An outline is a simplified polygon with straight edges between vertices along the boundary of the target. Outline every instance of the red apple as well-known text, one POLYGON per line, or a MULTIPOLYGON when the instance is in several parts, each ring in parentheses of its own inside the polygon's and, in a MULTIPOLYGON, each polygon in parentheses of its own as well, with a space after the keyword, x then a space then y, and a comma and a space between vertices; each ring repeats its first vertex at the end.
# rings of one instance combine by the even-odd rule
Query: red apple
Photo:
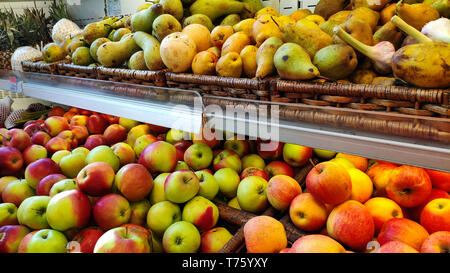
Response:
POLYGON ((126 143, 124 142, 120 142, 115 144, 111 147, 111 148, 116 156, 119 158, 120 164, 121 167, 131 163, 134 163, 136 160, 136 156, 134 151, 132 147, 126 143))
POLYGON ((287 247, 287 239, 285 229, 283 225, 279 221, 272 217, 263 215, 261 216, 256 216, 252 218, 246 222, 243 229, 245 241, 246 248, 248 253, 277 253, 281 250, 287 247))
POLYGON ((99 227, 92 226, 90 227, 85 228, 75 235, 73 239, 72 240, 73 242, 77 242, 77 244, 72 244, 73 248, 74 249, 69 249, 69 253, 70 252, 93 253, 95 245, 98 240, 104 233, 99 227))
POLYGON ((115 116, 106 114, 102 114, 103 117, 107 120, 110 125, 113 124, 118 124, 119 122, 120 117, 115 116))
POLYGON ((270 140, 261 140, 257 141, 257 153, 265 160, 270 160, 268 161, 280 159, 283 153, 283 149, 284 143, 270 140))
POLYGON ((255 167, 249 167, 245 169, 244 169, 241 174, 240 176, 241 180, 249 176, 259 176, 265 179, 265 180, 269 180, 269 177, 267 173, 262 169, 255 167))
POLYGON ((35 133, 34 133, 31 139, 32 144, 36 144, 38 145, 45 146, 47 142, 51 139, 50 135, 43 131, 39 131, 35 133))
POLYGON ((42 179, 48 175, 53 174, 60 173, 60 169, 58 165, 52 160, 49 158, 44 158, 36 161, 27 166, 26 170, 25 171, 25 178, 28 184, 34 189, 36 189, 39 182, 42 179))
POLYGON ((0 227, 0 253, 17 253, 20 243, 22 240, 30 231, 26 226, 20 225, 8 225, 0 227))
POLYGON ((119 192, 126 197, 128 201, 136 202, 141 200, 147 196, 151 192, 153 185, 153 180, 151 175, 147 169, 143 165, 134 163, 123 166, 118 172, 115 177, 115 185, 119 192))
POLYGON ((180 150, 184 153, 187 149, 188 148, 193 144, 191 141, 185 140, 181 140, 179 141, 178 141, 173 144, 175 148, 180 150))
POLYGON ((291 202, 296 196, 302 193, 302 189, 297 181, 291 177, 283 175, 278 175, 271 178, 268 183, 266 191, 268 200, 271 205, 276 209, 282 211, 288 209, 291 202))
POLYGON ((382 227, 378 236, 378 242, 382 245, 390 241, 400 241, 409 245, 417 250, 420 250, 422 244, 429 235, 429 234, 425 228, 419 224, 409 219, 403 218, 392 218, 384 223, 382 227))
POLYGON ((111 194, 104 195, 101 199, 97 201, 93 209, 93 215, 96 223, 104 230, 108 230, 119 226, 128 222, 131 216, 131 210, 129 202, 122 196, 118 194, 110 193, 111 194))
POLYGON ((36 161, 39 159, 46 158, 47 156, 47 152, 46 148, 40 145, 34 144, 32 144, 23 151, 23 156, 25 163, 25 165, 28 165, 35 161, 36 161))
POLYGON ((94 115, 89 116, 86 126, 90 134, 103 134, 105 130, 109 124, 108 122, 102 115, 98 114, 94 114, 94 115))
POLYGON ((69 130, 65 130, 61 132, 57 135, 57 136, 62 138, 66 140, 70 145, 71 149, 74 149, 78 147, 78 140, 73 132, 74 131, 69 130))
POLYGON ((291 247, 289 253, 345 253, 345 248, 338 242, 332 238, 328 236, 319 234, 313 234, 307 235, 301 237, 294 242, 291 247))
POLYGON ((222 138, 220 134, 213 129, 207 128, 201 128, 199 133, 195 134, 192 135, 192 142, 193 144, 198 143, 202 143, 207 144, 212 150, 220 144, 222 138))
POLYGON ((239 136, 235 136, 231 138, 230 138, 225 141, 223 145, 224 149, 232 150, 238 154, 241 158, 249 153, 249 149, 250 149, 249 143, 244 137, 240 138, 239 136))
POLYGON ((441 189, 447 192, 450 192, 450 172, 445 172, 427 169, 425 171, 427 172, 429 176, 434 187, 441 189))
POLYGON ((450 232, 448 231, 439 231, 434 233, 433 233, 427 238, 426 238, 421 247, 420 252, 423 253, 449 253, 450 251, 450 232))
POLYGON ((285 143, 283 147, 283 158, 286 163, 293 167, 301 167, 307 164, 309 160, 312 156, 312 148, 295 144, 287 143, 285 143))
POLYGON ((49 118, 51 116, 63 116, 65 113, 66 112, 65 109, 60 106, 57 106, 53 107, 48 113, 49 118))
POLYGON ((226 228, 222 227, 215 227, 201 234, 201 252, 204 253, 216 253, 220 251, 228 242, 233 236, 226 228))
POLYGON ((294 172, 291 166, 290 166, 286 163, 282 161, 273 161, 266 165, 266 167, 264 169, 270 178, 276 175, 286 175, 292 177, 294 176, 294 172))
POLYGON ((389 241, 381 246, 378 250, 377 253, 419 253, 417 250, 407 244, 400 241, 389 241))
POLYGON ((24 163, 24 161, 21 152, 17 149, 13 147, 0 147, 0 176, 12 175, 19 171, 22 167, 24 163))
POLYGON ((76 189, 72 190, 68 190, 58 193, 51 198, 46 211, 48 224, 52 229, 60 231, 66 231, 70 229, 82 228, 87 225, 90 219, 92 206, 88 196, 79 190, 76 189))
POLYGON ((70 120, 76 115, 77 115, 76 113, 68 111, 69 112, 64 113, 63 117, 68 121, 66 122, 70 122, 70 120))
POLYGON ((302 230, 309 231, 318 231, 323 227, 326 222, 328 216, 328 212, 326 206, 319 201, 314 198, 310 193, 303 193, 296 196, 291 202, 289 208, 289 214, 291 220, 295 226, 302 230))
POLYGON ((96 253, 149 253, 151 250, 147 237, 141 232, 139 230, 128 227, 116 227, 105 232, 97 241, 93 252, 96 253))
POLYGON ((84 147, 90 150, 91 150, 98 146, 107 145, 106 139, 105 139, 103 135, 99 134, 95 134, 93 135, 89 135, 91 136, 87 137, 84 147))
POLYGON ((88 116, 84 115, 74 115, 70 121, 70 126, 79 126, 77 125, 86 126, 87 124, 88 116))
POLYGON ((322 162, 311 169, 306 178, 306 186, 308 190, 315 198, 324 203, 333 205, 338 204, 346 200, 350 197, 352 185, 350 176, 345 168, 333 162, 322 162))
POLYGON ((88 129, 84 126, 78 125, 74 125, 70 127, 70 129, 74 135, 74 136, 77 140, 79 145, 80 145, 84 144, 89 136, 89 134, 88 129))
POLYGON ((36 195, 40 195, 49 196, 49 193, 52 186, 57 182, 68 178, 62 174, 50 174, 46 176, 39 181, 36 190, 36 195))
POLYGON ((102 162, 93 162, 84 167, 78 174, 76 179, 79 189, 85 193, 91 196, 102 196, 110 192, 111 192, 115 174, 113 169, 108 163, 102 162))
POLYGON ((403 165, 393 170, 391 174, 391 179, 386 188, 387 195, 393 200, 401 206, 406 207, 414 207, 419 205, 427 199, 431 192, 432 185, 429 177, 425 170, 421 168, 403 165))
POLYGON ((175 168, 177 163, 176 158, 176 148, 171 144, 167 142, 163 141, 158 141, 148 145, 142 152, 139 158, 139 163, 143 165, 152 173, 157 172, 161 173, 168 172, 172 172, 175 168))
POLYGON ((231 168, 235 170, 236 172, 240 173, 242 170, 242 163, 240 158, 238 154, 232 150, 228 150, 226 149, 222 151, 218 154, 218 155, 214 157, 213 163, 213 167, 214 171, 216 171, 223 168, 231 168))
POLYGON ((29 197, 34 196, 35 194, 34 190, 27 183, 25 179, 21 179, 23 180, 18 180, 12 181, 6 185, 2 192, 2 199, 4 203, 12 203, 16 205, 16 207, 19 207, 22 202, 29 197))
POLYGON ((56 136, 52 138, 46 143, 45 147, 50 155, 51 155, 56 152, 62 150, 71 150, 71 144, 64 139, 56 136))
POLYGON ((35 230, 33 231, 32 231, 23 237, 23 238, 20 242, 17 253, 26 253, 26 249, 28 245, 28 243, 32 236, 40 230, 35 230))
POLYGON ((354 200, 349 200, 333 208, 327 219, 327 232, 331 237, 353 249, 358 250, 362 250, 366 248, 368 242, 372 240, 375 230, 374 222, 372 216, 367 208, 359 202, 354 200))
POLYGON ((61 132, 69 129, 69 124, 67 119, 63 117, 57 116, 51 116, 53 117, 48 117, 44 122, 44 128, 49 135, 53 137, 57 135, 61 132))
POLYGON ((427 200, 418 206, 414 207, 408 209, 409 218, 416 221, 416 222, 420 222, 420 218, 423 208, 431 201, 438 198, 443 198, 450 199, 450 195, 447 192, 437 188, 432 188, 430 195, 428 196, 427 200))
POLYGON ((31 138, 24 130, 20 129, 10 129, 3 137, 3 145, 6 146, 13 147, 21 151, 25 150, 27 147, 31 145, 31 138))
POLYGON ((397 166, 397 165, 389 163, 379 163, 375 165, 369 168, 369 169, 366 173, 370 178, 372 181, 374 185, 374 190, 373 195, 376 197, 387 197, 386 188, 387 184, 388 185, 391 178, 391 172, 398 167, 397 166))
POLYGON ((37 132, 41 131, 43 130, 42 125, 36 122, 33 122, 28 125, 22 127, 24 128, 23 130, 31 137, 37 132))
POLYGON ((108 145, 113 145, 119 142, 124 142, 122 141, 126 140, 127 134, 126 128, 121 125, 117 124, 110 124, 105 130, 103 134, 104 137, 108 145))
POLYGON ((433 233, 439 231, 450 231, 450 199, 442 198, 438 198, 431 201, 423 208, 420 219, 421 224, 429 233, 433 233))

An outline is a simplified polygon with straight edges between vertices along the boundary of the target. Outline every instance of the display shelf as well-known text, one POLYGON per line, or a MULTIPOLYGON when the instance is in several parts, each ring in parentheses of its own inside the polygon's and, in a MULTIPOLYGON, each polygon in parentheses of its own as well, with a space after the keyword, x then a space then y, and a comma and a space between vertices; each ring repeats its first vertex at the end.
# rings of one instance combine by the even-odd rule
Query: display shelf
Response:
POLYGON ((24 95, 31 97, 49 101, 60 104, 68 105, 98 112, 122 117, 166 127, 174 128, 185 131, 196 132, 200 130, 202 122, 202 108, 200 95, 196 92, 185 90, 177 90, 165 88, 156 88, 148 86, 78 78, 52 75, 45 75, 37 73, 22 73, 24 95), (182 102, 173 103, 172 101, 181 94, 188 98, 182 102))
POLYGON ((22 81, 20 76, 19 73, 13 71, 7 70, 0 70, 0 90, 2 90, 17 93, 21 93, 22 91, 22 81))
MULTIPOLYGON (((225 131, 257 138, 270 139, 318 148, 353 154, 375 159, 446 171, 450 171, 450 119, 446 118, 420 117, 400 114, 306 105, 287 103, 278 103, 202 95, 193 91, 114 82, 35 73, 15 73, 18 80, 23 81, 22 87, 24 95, 60 104, 73 106, 190 132, 197 133, 203 125, 225 131)), ((3 73, 1 79, 5 82, 11 74, 3 73)))
POLYGON ((205 106, 205 116, 208 126, 223 131, 236 133, 256 138, 271 139, 339 152, 348 153, 370 158, 417 166, 426 168, 450 171, 450 119, 410 116, 399 114, 390 114, 338 108, 265 102, 209 96, 205 96, 204 100, 205 106), (390 132, 381 132, 386 128, 378 128, 379 132, 363 130, 363 118, 368 123, 390 123, 404 129, 394 133, 395 128, 390 132), (335 126, 329 123, 312 122, 313 117, 322 117, 328 114, 334 121, 335 126), (345 126, 345 118, 356 121, 356 125, 362 125, 359 127, 345 126), (410 138, 412 132, 422 133, 423 140, 419 135, 410 138), (297 115, 288 116, 287 111, 293 112, 297 115), (435 132, 435 140, 433 137, 431 132, 435 132))

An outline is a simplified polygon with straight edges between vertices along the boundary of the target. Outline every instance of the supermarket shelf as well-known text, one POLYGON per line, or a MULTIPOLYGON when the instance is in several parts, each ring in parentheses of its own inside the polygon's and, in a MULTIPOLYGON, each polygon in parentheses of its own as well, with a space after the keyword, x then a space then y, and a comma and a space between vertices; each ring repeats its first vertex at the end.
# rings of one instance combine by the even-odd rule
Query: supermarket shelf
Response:
POLYGON ((202 122, 202 116, 201 97, 197 92, 160 88, 156 89, 148 86, 118 83, 107 81, 74 78, 70 77, 49 75, 44 75, 36 73, 22 73, 24 95, 31 97, 49 101, 60 104, 73 106, 89 110, 136 120, 142 122, 144 122, 191 132, 199 132, 202 122), (189 99, 182 103, 172 103, 173 98, 181 93, 189 99))
MULTIPOLYGON (((34 73, 20 73, 17 78, 23 82, 23 93, 27 96, 60 104, 69 105, 86 109, 195 133, 199 131, 204 123, 219 130, 245 135, 256 138, 268 139, 358 155, 370 158, 389 161, 445 171, 450 171, 450 140, 442 142, 405 136, 401 136, 380 132, 371 132, 354 128, 347 128, 287 118, 279 113, 296 106, 292 104, 287 104, 208 96, 202 98, 197 92, 122 83, 34 73)), ((450 119, 424 118, 399 115, 399 120, 403 119, 412 124, 421 124, 437 126, 446 133, 450 133, 450 119)), ((376 121, 385 119, 382 113, 376 113, 353 110, 339 109, 339 111, 352 111, 361 116, 369 116, 376 121)), ((302 106, 302 110, 319 112, 324 110, 329 111, 328 107, 302 106)), ((8 81, 8 75, 0 75, 3 81, 8 81)))
MULTIPOLYGON (((230 112, 225 111, 226 107, 222 107, 223 112, 213 107, 211 112, 208 111, 209 106, 206 102, 206 111, 204 115, 209 125, 221 131, 230 132, 230 131, 256 138, 270 139, 312 147, 353 154, 369 158, 388 161, 444 171, 450 171, 450 144, 433 141, 368 132, 362 130, 346 128, 337 128, 326 125, 320 125, 306 122, 287 120, 277 116, 270 115, 281 111, 286 105, 277 103, 253 102, 246 100, 227 99, 210 96, 213 101, 221 100, 222 105, 231 105, 232 101, 237 108, 244 109, 244 113, 235 108, 230 112), (257 115, 248 113, 250 108, 259 109, 274 108, 278 109, 274 112, 268 111, 267 115, 259 113, 257 115)), ((308 108, 312 111, 322 109, 322 107, 302 106, 308 108)), ((372 118, 383 118, 375 116, 382 114, 363 113, 367 115, 376 115, 372 118)), ((450 130, 450 124, 441 125, 450 130)), ((343 109, 338 111, 347 111, 343 109)))

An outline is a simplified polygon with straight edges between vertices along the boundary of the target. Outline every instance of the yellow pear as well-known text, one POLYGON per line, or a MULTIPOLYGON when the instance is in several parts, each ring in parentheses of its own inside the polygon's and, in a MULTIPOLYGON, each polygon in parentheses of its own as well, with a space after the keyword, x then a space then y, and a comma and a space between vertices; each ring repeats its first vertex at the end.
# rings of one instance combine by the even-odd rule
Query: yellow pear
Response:
POLYGON ((220 50, 222 47, 224 42, 233 34, 234 34, 234 30, 233 27, 224 25, 218 25, 220 26, 216 26, 211 32, 211 37, 213 45, 219 48, 220 50))
POLYGON ((216 71, 217 75, 224 77, 231 77, 240 78, 242 73, 242 60, 239 54, 239 53, 234 52, 230 52, 219 59, 216 66, 216 71))
POLYGON ((240 54, 242 60, 243 66, 243 73, 246 77, 251 78, 255 77, 257 68, 256 57, 258 48, 256 46, 252 45, 246 45, 240 54))
POLYGON ((221 53, 221 57, 231 52, 235 52, 239 54, 240 54, 241 50, 247 45, 251 44, 251 41, 249 36, 243 32, 237 32, 230 36, 225 42, 222 47, 221 53))
POLYGON ((214 75, 215 73, 216 65, 218 61, 218 57, 212 52, 208 51, 204 51, 197 53, 194 58, 192 64, 192 70, 194 74, 199 75, 214 75))
POLYGON ((283 36, 280 30, 278 22, 276 22, 276 20, 273 16, 266 14, 262 14, 256 21, 253 25, 252 31, 252 35, 255 42, 258 47, 267 39, 271 37, 277 37, 281 39, 282 39, 283 36))
POLYGON ((256 12, 255 17, 257 20, 260 16, 265 15, 269 15, 278 17, 282 15, 275 9, 271 7, 265 7, 256 12))
POLYGON ((241 21, 233 26, 234 32, 238 32, 241 31, 245 33, 250 37, 253 38, 252 35, 252 31, 253 25, 256 21, 256 20, 252 18, 248 18, 241 21))

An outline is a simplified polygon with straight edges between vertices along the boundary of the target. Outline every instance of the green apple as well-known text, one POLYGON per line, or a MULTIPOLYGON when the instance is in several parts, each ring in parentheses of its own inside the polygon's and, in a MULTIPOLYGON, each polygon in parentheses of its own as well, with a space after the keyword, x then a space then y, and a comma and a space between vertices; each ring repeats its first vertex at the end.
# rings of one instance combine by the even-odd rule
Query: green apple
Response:
POLYGON ((178 221, 169 226, 164 233, 162 241, 163 248, 166 253, 196 253, 200 247, 201 241, 201 237, 199 232, 197 228, 192 224, 186 221, 178 221))
POLYGON ((69 190, 78 189, 79 189, 77 184, 75 180, 73 179, 64 179, 54 183, 49 192, 49 196, 52 197, 61 192, 69 190))
POLYGON ((184 140, 182 139, 188 140, 190 137, 189 133, 179 130, 171 128, 166 134, 166 138, 165 141, 171 143, 171 144, 175 144, 177 141, 184 140))
POLYGON ((62 174, 69 178, 75 178, 78 174, 86 165, 86 156, 85 154, 81 152, 75 153, 72 152, 71 154, 65 156, 60 160, 59 164, 62 174))
POLYGON ((2 192, 2 199, 4 203, 12 203, 16 205, 17 207, 20 206, 21 202, 27 198, 35 195, 35 190, 31 187, 29 185, 25 179, 20 179, 22 180, 18 180, 12 181, 6 185, 2 192))
POLYGON ((26 249, 26 253, 67 253, 66 245, 69 243, 65 235, 61 232, 55 230, 49 229, 42 229, 32 235, 28 242, 26 249))
POLYGON ((129 223, 136 224, 142 226, 146 223, 146 219, 148 212, 151 206, 150 201, 146 199, 142 199, 141 201, 135 202, 131 202, 130 205, 131 211, 131 215, 129 223))
POLYGON ((177 164, 175 168, 175 171, 180 170, 191 170, 191 169, 185 161, 177 161, 177 164))
POLYGON ((356 168, 354 164, 349 160, 347 158, 341 157, 337 157, 330 160, 329 161, 329 162, 333 162, 345 168, 345 169, 349 169, 356 168))
POLYGON ((228 242, 233 236, 226 228, 222 227, 217 227, 209 230, 201 234, 201 252, 206 253, 216 253, 220 251, 228 242))
POLYGON ((266 190, 269 183, 266 180, 258 176, 249 176, 242 180, 239 185, 237 191, 237 198, 240 206, 242 210, 254 213, 261 212, 269 206, 266 190))
POLYGON ((158 236, 162 236, 167 228, 173 223, 181 220, 181 210, 178 204, 173 203, 169 201, 162 201, 153 205, 149 210, 147 216, 147 224, 150 229, 158 236))
POLYGON ((82 146, 78 147, 74 149, 73 149, 71 153, 73 154, 77 153, 81 153, 85 155, 86 157, 90 151, 90 150, 84 147, 80 147, 82 146))
POLYGON ((11 203, 0 203, 0 228, 1 226, 10 225, 14 225, 18 224, 17 214, 17 210, 18 210, 15 204, 11 203))
POLYGON ((236 209, 241 210, 241 206, 240 208, 239 203, 237 197, 237 196, 228 201, 227 205, 231 207, 236 209))
POLYGON ((217 207, 214 203, 207 199, 201 196, 196 196, 186 203, 183 208, 182 215, 182 220, 189 222, 193 224, 202 232, 212 228, 216 225, 219 217, 219 212, 217 207))
POLYGON ((171 174, 169 173, 160 173, 153 181, 153 187, 150 193, 150 197, 149 198, 150 202, 152 205, 159 202, 167 200, 165 195, 164 186, 166 178, 171 174))
POLYGON ((215 177, 210 173, 208 171, 202 170, 195 172, 195 173, 199 179, 200 187, 198 194, 200 196, 202 196, 210 200, 211 200, 218 194, 219 190, 219 184, 215 177))
POLYGON ((97 241, 94 248, 93 252, 96 253, 150 253, 152 248, 149 242, 149 238, 143 233, 139 230, 134 228, 130 228, 126 226, 119 227, 113 228, 105 232, 97 241))
POLYGON ((160 237, 155 234, 152 234, 152 253, 163 253, 162 240, 160 237))
POLYGON ((248 154, 242 158, 242 169, 245 169, 249 167, 256 167, 260 169, 264 169, 266 165, 264 159, 260 156, 257 154, 248 154))
POLYGON ((47 206, 51 198, 50 196, 33 196, 24 200, 19 207, 17 211, 17 216, 19 223, 28 227, 32 229, 44 229, 49 227, 46 214, 47 206))
POLYGON ((231 198, 235 197, 237 193, 237 189, 240 182, 240 178, 239 175, 234 169, 230 168, 223 168, 218 170, 214 173, 214 177, 215 177, 219 185, 219 191, 226 197, 231 198))
POLYGON ((325 160, 329 160, 336 156, 336 152, 322 149, 317 148, 313 148, 313 153, 318 157, 325 160))
POLYGON ((118 124, 122 125, 128 131, 129 131, 134 127, 136 126, 141 122, 133 120, 121 117, 119 118, 119 122, 118 124))
POLYGON ((86 158, 86 165, 87 165, 94 162, 105 162, 109 164, 113 169, 116 173, 118 171, 120 166, 120 162, 118 157, 110 147, 105 145, 100 145, 91 150, 88 154, 86 158))
POLYGON ((66 156, 71 154, 71 152, 67 150, 58 150, 60 151, 56 151, 51 157, 51 158, 54 162, 58 164, 62 158, 66 156))
POLYGON ((184 154, 184 160, 192 169, 197 171, 198 170, 204 169, 209 167, 213 159, 213 153, 211 148, 207 145, 203 143, 197 143, 188 147, 184 154))
POLYGON ((142 152, 148 145, 157 141, 157 138, 151 134, 144 134, 146 135, 139 136, 135 141, 133 145, 133 149, 135 153, 137 158, 139 158, 142 152))
POLYGON ((249 152, 250 147, 248 141, 244 139, 239 139, 239 137, 235 136, 234 137, 227 139, 224 144, 224 149, 227 149, 232 150, 238 154, 240 158, 248 154, 249 152))
POLYGON ((164 185, 164 189, 167 200, 176 203, 184 203, 194 197, 198 192, 200 187, 198 178, 195 173, 189 170, 179 170, 172 173, 167 177, 164 185))

